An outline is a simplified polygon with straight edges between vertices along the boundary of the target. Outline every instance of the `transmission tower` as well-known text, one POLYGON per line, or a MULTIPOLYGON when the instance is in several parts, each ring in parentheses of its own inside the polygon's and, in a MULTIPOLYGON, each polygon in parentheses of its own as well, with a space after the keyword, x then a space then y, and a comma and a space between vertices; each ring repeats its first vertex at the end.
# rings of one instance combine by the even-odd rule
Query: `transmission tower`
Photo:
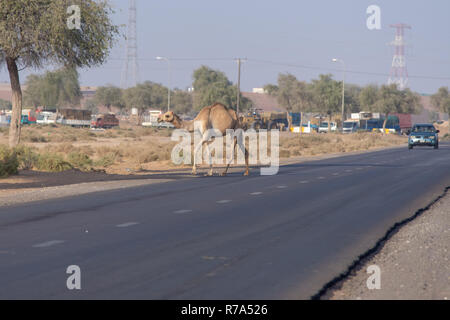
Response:
POLYGON ((405 89, 408 85, 408 74, 406 65, 405 52, 404 30, 407 29, 411 29, 411 26, 404 24, 394 24, 389 26, 396 29, 396 33, 395 40, 390 43, 394 48, 394 54, 392 62, 388 84, 397 84, 398 88, 401 90, 405 89))
POLYGON ((138 67, 137 56, 137 42, 136 19, 136 0, 129 0, 129 16, 127 28, 126 51, 125 57, 125 61, 123 67, 121 79, 121 87, 126 88, 136 86, 139 81, 138 67), (131 68, 131 77, 129 77, 129 72, 131 68))

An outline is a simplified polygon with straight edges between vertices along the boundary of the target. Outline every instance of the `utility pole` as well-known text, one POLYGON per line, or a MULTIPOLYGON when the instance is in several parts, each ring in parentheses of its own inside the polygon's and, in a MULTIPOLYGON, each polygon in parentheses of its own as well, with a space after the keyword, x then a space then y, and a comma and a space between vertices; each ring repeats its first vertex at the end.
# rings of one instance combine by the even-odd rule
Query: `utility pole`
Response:
POLYGON ((238 73, 237 90, 237 99, 236 112, 239 116, 240 102, 240 86, 241 68, 241 62, 243 62, 247 60, 247 59, 238 58, 234 60, 236 60, 238 64, 238 73))
POLYGON ((170 59, 166 57, 163 57, 160 56, 156 57, 156 60, 164 60, 167 62, 168 66, 168 106, 167 111, 170 111, 171 95, 171 66, 170 59))
POLYGON ((342 102, 341 111, 341 115, 342 127, 345 120, 346 120, 345 117, 345 75, 346 71, 345 62, 341 59, 333 58, 332 61, 334 62, 338 62, 342 64, 343 70, 342 90, 342 102))

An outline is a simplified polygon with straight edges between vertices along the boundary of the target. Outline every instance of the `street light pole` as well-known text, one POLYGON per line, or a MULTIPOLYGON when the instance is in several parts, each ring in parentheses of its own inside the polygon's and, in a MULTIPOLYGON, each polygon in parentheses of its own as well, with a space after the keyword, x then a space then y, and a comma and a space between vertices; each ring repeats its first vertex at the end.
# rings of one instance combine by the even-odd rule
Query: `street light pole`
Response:
POLYGON ((156 60, 163 60, 167 61, 168 67, 168 106, 167 111, 170 111, 171 92, 170 86, 171 78, 171 68, 170 59, 166 58, 167 57, 162 57, 158 56, 157 58, 156 56, 156 60))
POLYGON ((346 69, 344 61, 340 59, 334 58, 331 60, 334 62, 339 62, 342 64, 343 68, 343 77, 342 84, 343 82, 342 89, 342 116, 341 121, 342 119, 342 126, 345 119, 345 98, 345 77, 346 69))

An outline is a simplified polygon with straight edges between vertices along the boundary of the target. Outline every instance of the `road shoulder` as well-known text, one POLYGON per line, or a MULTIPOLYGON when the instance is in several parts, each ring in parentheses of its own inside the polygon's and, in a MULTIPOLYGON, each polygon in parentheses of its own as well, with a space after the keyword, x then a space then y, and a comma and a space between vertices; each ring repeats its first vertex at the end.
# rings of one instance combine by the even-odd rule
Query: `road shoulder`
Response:
POLYGON ((391 300, 403 299, 412 300, 420 299, 429 300, 450 300, 450 190, 445 196, 415 219, 402 227, 390 238, 376 254, 364 262, 347 278, 330 289, 324 298, 334 300, 382 300, 386 299, 391 300), (369 266, 379 266, 380 274, 380 289, 368 289, 367 281, 374 273, 368 273, 369 266))

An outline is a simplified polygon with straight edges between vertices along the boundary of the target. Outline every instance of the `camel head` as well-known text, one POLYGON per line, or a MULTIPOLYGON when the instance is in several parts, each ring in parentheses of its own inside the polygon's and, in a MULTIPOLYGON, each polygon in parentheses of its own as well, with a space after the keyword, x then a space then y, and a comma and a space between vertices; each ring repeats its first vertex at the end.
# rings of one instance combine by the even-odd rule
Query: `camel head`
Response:
POLYGON ((169 111, 163 114, 158 117, 158 123, 163 122, 168 122, 170 123, 174 121, 175 117, 174 113, 171 111, 169 111))

